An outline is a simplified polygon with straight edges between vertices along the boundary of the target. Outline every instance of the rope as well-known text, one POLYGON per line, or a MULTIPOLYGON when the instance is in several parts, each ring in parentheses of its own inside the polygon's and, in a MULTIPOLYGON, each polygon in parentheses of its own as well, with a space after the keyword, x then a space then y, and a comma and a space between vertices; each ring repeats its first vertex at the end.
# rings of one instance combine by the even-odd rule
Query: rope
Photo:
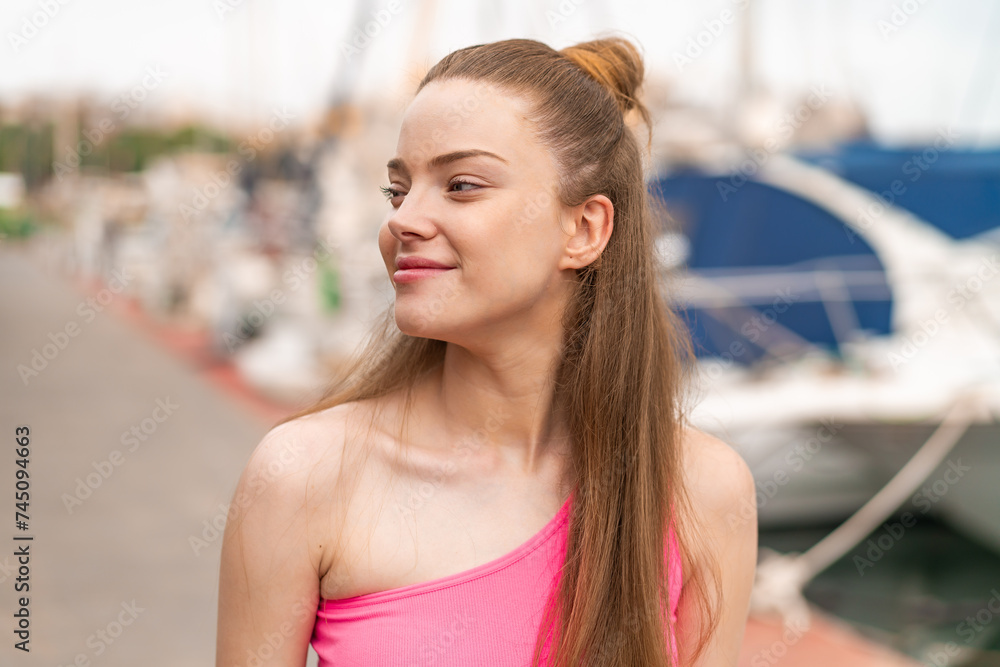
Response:
POLYGON ((970 395, 959 395, 939 425, 928 439, 886 485, 840 526, 804 553, 782 554, 768 550, 758 566, 751 602, 751 612, 779 611, 786 624, 805 630, 810 624, 809 609, 802 592, 807 583, 858 544, 888 518, 940 464, 967 431, 977 411, 978 405, 970 395))

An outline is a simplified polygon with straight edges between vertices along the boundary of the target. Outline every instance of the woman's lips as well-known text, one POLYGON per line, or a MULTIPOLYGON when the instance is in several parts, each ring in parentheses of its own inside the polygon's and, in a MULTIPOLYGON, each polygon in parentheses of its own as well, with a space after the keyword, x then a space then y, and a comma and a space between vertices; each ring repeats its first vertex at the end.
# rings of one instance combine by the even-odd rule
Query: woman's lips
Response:
POLYGON ((418 268, 398 270, 393 274, 393 281, 396 283, 410 283, 425 278, 433 277, 453 269, 451 268, 429 268, 424 267, 418 268))

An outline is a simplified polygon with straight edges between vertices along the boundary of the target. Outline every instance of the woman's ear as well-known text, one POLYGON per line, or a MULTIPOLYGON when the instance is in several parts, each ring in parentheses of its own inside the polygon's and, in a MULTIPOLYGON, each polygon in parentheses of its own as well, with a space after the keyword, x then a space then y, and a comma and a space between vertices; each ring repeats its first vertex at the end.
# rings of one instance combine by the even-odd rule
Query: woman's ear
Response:
POLYGON ((560 269, 577 269, 582 268, 598 260, 609 240, 613 229, 613 205, 609 198, 601 193, 589 197, 582 203, 569 210, 570 219, 565 221, 564 228, 567 232, 567 237, 564 255, 559 264, 560 269))

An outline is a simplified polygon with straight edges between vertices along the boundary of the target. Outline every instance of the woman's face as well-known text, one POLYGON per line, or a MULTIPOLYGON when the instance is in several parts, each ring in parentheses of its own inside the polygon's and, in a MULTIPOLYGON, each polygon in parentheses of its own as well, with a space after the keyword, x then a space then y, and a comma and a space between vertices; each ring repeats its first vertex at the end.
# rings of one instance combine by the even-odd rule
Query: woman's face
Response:
POLYGON ((379 248, 395 289, 395 320, 402 332, 412 335, 460 342, 475 334, 503 335, 542 323, 558 325, 574 264, 565 252, 568 236, 562 230, 573 210, 560 204, 557 193, 558 174, 550 152, 536 139, 525 119, 529 107, 523 99, 496 91, 485 84, 461 79, 430 82, 419 92, 404 114, 395 156, 388 162, 388 197, 392 207, 379 231, 379 248), (429 260, 449 268, 397 270, 397 261, 413 258, 429 260))

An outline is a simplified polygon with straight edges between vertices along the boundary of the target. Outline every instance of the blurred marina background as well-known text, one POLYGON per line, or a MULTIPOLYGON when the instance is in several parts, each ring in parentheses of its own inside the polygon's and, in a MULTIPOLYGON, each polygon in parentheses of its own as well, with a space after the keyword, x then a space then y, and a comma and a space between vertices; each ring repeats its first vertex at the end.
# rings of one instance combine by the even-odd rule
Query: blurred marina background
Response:
MULTIPOLYGON (((213 665, 220 536, 237 478, 251 450, 275 420, 311 399, 353 352, 393 294, 375 239, 388 207, 379 192, 404 109, 426 68, 455 48, 512 37, 533 37, 558 48, 611 31, 641 43, 648 68, 644 96, 654 120, 649 189, 667 205, 658 244, 671 303, 690 325, 700 359, 691 420, 739 449, 757 478, 761 554, 741 665, 1000 665, 1000 119, 1000 1, 994 0, 713 0, 705 2, 366 0, 336 3, 264 0, 150 2, 21 0, 3 4, 0 56, 0 421, 6 438, 21 424, 32 429, 32 653, 2 647, 2 665, 213 665)), ((5 629, 15 610, 13 556, 0 561, 5 629)), ((14 479, 14 454, 0 458, 0 479, 14 479)), ((733 508, 732 522, 746 520, 747 508, 733 508)))

